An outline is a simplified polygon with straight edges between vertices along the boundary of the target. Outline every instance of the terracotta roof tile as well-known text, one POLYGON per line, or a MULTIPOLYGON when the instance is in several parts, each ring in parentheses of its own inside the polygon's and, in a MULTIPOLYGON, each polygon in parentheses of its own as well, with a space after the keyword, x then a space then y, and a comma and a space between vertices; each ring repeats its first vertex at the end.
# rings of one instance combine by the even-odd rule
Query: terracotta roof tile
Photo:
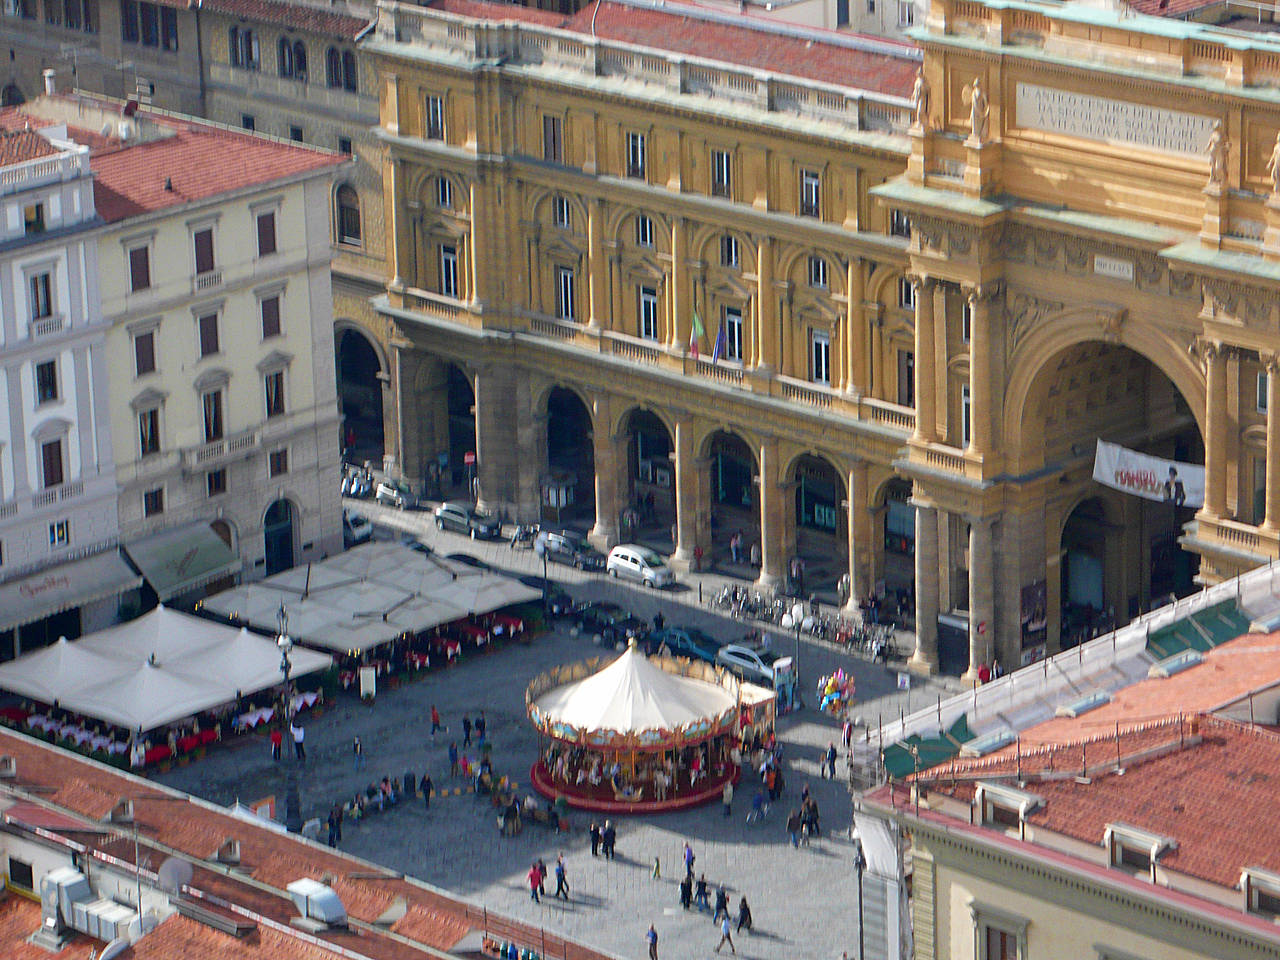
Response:
POLYGON ((1190 13, 1207 7, 1219 5, 1220 0, 1129 0, 1129 6, 1139 13, 1168 18, 1181 18, 1190 13))
POLYGON ((351 41, 369 24, 369 20, 308 5, 287 3, 274 0, 203 0, 201 9, 228 14, 251 21, 273 23, 296 29, 323 34, 334 38, 351 41))
POLYGON ((111 793, 109 790, 80 778, 76 777, 64 781, 50 799, 53 803, 66 808, 92 820, 102 820, 109 814, 121 797, 121 794, 111 793))
POLYGON ((42 916, 40 904, 14 894, 9 894, 0 900, 0 953, 8 960, 84 960, 97 942, 83 935, 75 934, 59 952, 52 953, 39 946, 27 942, 28 938, 40 928, 42 916))
POLYGON ((186 917, 175 914, 120 955, 129 960, 180 960, 184 958, 198 958, 202 960, 278 960, 285 957, 291 960, 330 960, 341 955, 338 951, 303 939, 299 936, 260 925, 257 930, 241 938, 219 931, 186 917))
POLYGON ((901 54, 856 49, 846 44, 848 34, 829 33, 830 41, 822 39, 823 30, 811 30, 811 37, 778 33, 776 23, 741 14, 731 23, 701 17, 695 5, 670 6, 660 11, 604 2, 585 6, 570 18, 484 0, 435 0, 432 9, 485 20, 523 20, 599 37, 828 83, 905 97, 910 93, 918 65, 913 46, 875 38, 875 43, 883 48, 900 48, 901 54))
POLYGON ((35 130, 20 129, 0 132, 0 166, 7 166, 58 153, 57 149, 35 130))

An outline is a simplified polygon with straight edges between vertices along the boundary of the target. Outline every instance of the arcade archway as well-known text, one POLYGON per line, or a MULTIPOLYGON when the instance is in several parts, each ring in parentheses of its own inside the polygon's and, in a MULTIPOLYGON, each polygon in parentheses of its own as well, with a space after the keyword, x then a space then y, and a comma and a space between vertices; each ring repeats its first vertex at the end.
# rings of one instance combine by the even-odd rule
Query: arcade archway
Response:
POLYGON ((845 483, 840 473, 828 459, 812 454, 803 454, 792 463, 787 478, 793 490, 793 510, 791 519, 794 535, 792 539, 794 554, 803 561, 804 594, 820 594, 830 602, 838 602, 838 582, 849 569, 848 554, 847 496, 845 483))
POLYGON ((759 472, 757 459, 749 444, 739 435, 725 431, 715 431, 706 442, 712 545, 714 556, 732 564, 729 547, 731 538, 740 532, 742 539, 742 554, 736 567, 757 567, 760 560, 760 508, 757 484, 759 472))
POLYGON ((627 438, 625 497, 632 524, 623 524, 622 536, 627 539, 642 538, 669 551, 674 549, 673 525, 676 519, 674 466, 671 457, 674 446, 670 431, 662 419, 650 410, 635 408, 623 419, 623 431, 627 438))
POLYGON ((269 576, 290 568, 294 565, 295 549, 295 512, 291 502, 282 498, 273 502, 265 511, 263 523, 265 575, 269 576))
POLYGON ((555 387, 548 394, 546 405, 546 470, 541 480, 544 519, 589 530, 595 519, 595 476, 592 415, 586 404, 575 391, 562 387, 555 387))
POLYGON ((343 418, 343 441, 344 459, 349 462, 362 463, 367 460, 380 465, 385 451, 383 408, 383 369, 378 353, 365 335, 353 328, 347 327, 336 330, 337 385, 343 418))

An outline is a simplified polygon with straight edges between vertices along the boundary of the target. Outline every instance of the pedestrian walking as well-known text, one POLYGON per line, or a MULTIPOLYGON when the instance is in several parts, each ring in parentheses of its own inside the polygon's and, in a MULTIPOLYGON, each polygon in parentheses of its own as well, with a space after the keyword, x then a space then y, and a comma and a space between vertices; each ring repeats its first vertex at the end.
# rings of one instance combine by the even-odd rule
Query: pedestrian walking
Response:
POLYGON ((752 807, 746 818, 746 822, 758 821, 762 819, 767 808, 764 791, 758 788, 752 799, 752 807))
POLYGON ((538 889, 540 895, 545 895, 545 881, 548 874, 548 870, 544 860, 540 856, 536 862, 536 867, 539 874, 539 880, 538 889))
POLYGON ((710 910, 708 883, 704 874, 700 876, 695 885, 694 901, 699 910, 710 910))
POLYGON ((542 878, 542 876, 538 869, 538 863, 534 862, 527 876, 531 892, 531 899, 536 903, 540 903, 539 889, 542 878))
POLYGON ((647 930, 646 939, 648 946, 648 954, 649 960, 658 960, 658 954, 657 950, 658 942, 658 936, 652 923, 647 930))
POLYGON ((562 896, 567 902, 569 899, 569 886, 567 882, 566 871, 563 853, 559 853, 555 866, 556 888, 554 896, 558 898, 562 896))
POLYGON ((853 725, 850 719, 846 718, 843 724, 842 732, 843 742, 846 753, 851 752, 851 744, 853 725))
POLYGON ((303 727, 290 720, 290 731, 293 741, 296 759, 300 762, 304 762, 306 758, 306 754, 304 742, 305 736, 305 731, 303 727))
POLYGON ((825 757, 827 769, 826 775, 831 779, 835 780, 836 772, 836 768, 837 750, 834 742, 830 742, 825 757))
POLYGON ((611 820, 606 820, 601 836, 604 853, 607 859, 611 860, 615 859, 616 830, 611 820))
POLYGON ((331 808, 327 819, 328 837, 328 844, 331 848, 336 847, 341 838, 341 829, 342 815, 340 806, 335 803, 331 808))
POLYGON ((475 720, 474 724, 479 743, 482 745, 485 743, 487 735, 487 721, 485 716, 485 712, 481 710, 479 715, 475 720))
POLYGON ((789 816, 786 823, 786 829, 790 838, 793 847, 799 848, 799 834, 801 827, 801 819, 798 811, 793 810, 789 816))
POLYGON ((431 725, 431 735, 433 740, 437 731, 445 730, 448 731, 446 727, 442 726, 439 713, 437 707, 433 704, 430 709, 431 725))
POLYGON ((655 856, 651 873, 651 879, 655 880, 660 879, 661 875, 660 857, 655 856))
POLYGON ((590 843, 591 849, 591 855, 594 857, 598 856, 601 839, 601 832, 599 827, 596 822, 592 821, 589 828, 590 843))
POLYGON ((665 625, 665 618, 660 610, 653 616, 653 628, 655 633, 660 633, 663 629, 665 625))
POLYGON ((721 922, 721 938, 716 948, 715 952, 719 953, 722 946, 727 942, 731 948, 732 953, 736 955, 736 948, 733 943, 731 935, 731 923, 727 911, 721 922))
POLYGON ((353 755, 354 769, 357 773, 364 767, 365 758, 362 743, 359 736, 353 737, 353 755))
POLYGON ((463 746, 470 746, 472 733, 472 722, 470 718, 464 715, 462 721, 462 727, 464 735, 463 746))
POLYGON ((685 841, 683 848, 683 860, 686 870, 686 876, 693 877, 693 866, 696 858, 688 841, 685 841))
POLYGON ((731 816, 732 811, 731 809, 734 792, 732 780, 726 782, 722 792, 723 816, 727 818, 731 816))
POLYGON ((687 876, 679 883, 680 899, 680 904, 683 909, 687 910, 691 909, 692 897, 693 883, 691 878, 687 876))
POLYGON ((729 917, 727 892, 721 883, 717 888, 715 900, 715 905, 713 917, 713 921, 720 919, 721 915, 728 920, 729 917))
POLYGON ((281 758, 281 750, 283 739, 283 734, 281 729, 277 725, 270 733, 271 754, 274 761, 279 761, 281 758))
POLYGON ((455 777, 459 776, 459 752, 456 742, 451 742, 448 751, 448 755, 450 763, 451 777, 455 777))
POLYGON ((423 794, 425 809, 430 810, 431 798, 434 789, 434 785, 429 773, 425 771, 421 781, 420 787, 423 794))
POLYGON ((745 924, 750 933, 753 928, 752 912, 744 895, 740 900, 738 908, 738 918, 736 932, 740 932, 745 924))

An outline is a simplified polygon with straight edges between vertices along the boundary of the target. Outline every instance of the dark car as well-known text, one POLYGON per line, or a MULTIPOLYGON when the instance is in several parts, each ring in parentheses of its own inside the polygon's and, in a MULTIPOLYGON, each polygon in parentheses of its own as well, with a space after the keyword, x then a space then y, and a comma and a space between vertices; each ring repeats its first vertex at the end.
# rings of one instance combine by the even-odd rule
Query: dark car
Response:
POLYGON ((548 531, 540 533, 535 543, 535 550, 545 550, 546 557, 549 561, 573 566, 580 570, 603 570, 606 557, 588 544, 582 536, 572 531, 565 530, 556 532, 548 531))
POLYGON ((578 626, 581 631, 590 635, 600 635, 605 642, 615 643, 631 637, 641 637, 647 632, 647 625, 620 606, 610 603, 592 603, 581 605, 576 612, 578 626))
POLYGON ((715 663, 718 652, 725 643, 694 627, 668 627, 661 631, 650 634, 646 642, 649 648, 656 651, 664 645, 674 655, 715 663))
POLYGON ((466 534, 473 539, 496 539, 500 534, 500 524, 497 518, 482 514, 466 504, 454 502, 445 502, 435 509, 434 516, 436 525, 439 530, 447 529, 466 534))
POLYGON ((574 603, 570 595, 560 588, 555 582, 536 576, 522 576, 517 578, 521 583, 543 592, 546 598, 546 607, 548 614, 552 617, 564 617, 576 614, 574 603))

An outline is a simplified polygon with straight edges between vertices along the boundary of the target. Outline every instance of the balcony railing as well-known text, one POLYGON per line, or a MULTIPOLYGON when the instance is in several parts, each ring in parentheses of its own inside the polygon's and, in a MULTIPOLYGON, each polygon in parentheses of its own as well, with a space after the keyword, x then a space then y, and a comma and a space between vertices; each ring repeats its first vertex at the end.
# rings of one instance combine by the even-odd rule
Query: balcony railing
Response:
POLYGON ((185 448, 182 452, 183 469, 189 472, 208 469, 226 460, 251 455, 261 443, 261 434, 256 428, 215 440, 193 447, 185 448))
POLYGON ((33 339, 45 337, 62 331, 64 324, 64 318, 60 315, 55 315, 34 320, 31 326, 31 331, 33 339))
POLYGON ((222 269, 216 269, 197 274, 193 278, 193 292, 198 293, 216 288, 221 286, 223 281, 222 269))
POLYGON ((58 502, 73 499, 83 495, 84 489, 83 481, 74 481, 41 490, 32 497, 32 509, 40 509, 58 502))

